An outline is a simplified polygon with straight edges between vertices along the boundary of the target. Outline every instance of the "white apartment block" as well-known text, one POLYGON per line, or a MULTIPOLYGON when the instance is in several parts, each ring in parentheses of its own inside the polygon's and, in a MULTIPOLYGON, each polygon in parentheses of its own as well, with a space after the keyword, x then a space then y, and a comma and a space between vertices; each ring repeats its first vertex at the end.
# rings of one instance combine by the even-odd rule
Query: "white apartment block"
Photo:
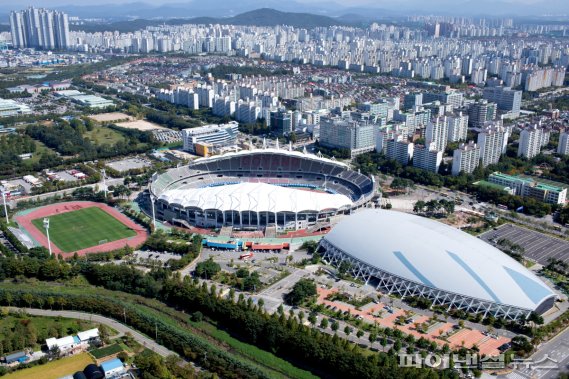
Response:
POLYGON ((392 138, 388 140, 387 139, 385 153, 387 158, 400 162, 402 165, 406 166, 413 157, 414 148, 414 144, 408 141, 406 136, 399 134, 392 138))
POLYGON ((502 154, 504 154, 507 146, 509 135, 508 131, 498 123, 492 124, 484 128, 478 135, 477 144, 480 148, 480 158, 482 166, 486 167, 489 165, 498 163, 499 160, 502 154))
POLYGON ((563 131, 562 133, 561 131, 559 138, 559 142, 557 150, 557 153, 561 155, 568 155, 569 153, 569 132, 563 131))
POLYGON ((467 144, 461 143, 458 149, 454 150, 453 154, 452 175, 454 176, 459 175, 460 172, 471 173, 474 171, 480 162, 480 148, 477 144, 471 141, 467 144))
POLYGON ((443 151, 436 151, 434 144, 428 147, 420 145, 414 146, 413 159, 413 166, 424 170, 433 172, 438 173, 439 168, 442 161, 443 155, 443 151))
POLYGON ((534 126, 527 127, 521 131, 520 136, 518 151, 518 157, 524 157, 530 159, 536 156, 540 153, 542 147, 548 144, 550 135, 550 131, 546 129, 542 128, 537 125, 532 125, 534 126))
POLYGON ((426 129, 425 139, 427 147, 428 146, 434 145, 434 148, 438 151, 444 151, 446 147, 448 131, 448 125, 445 118, 441 118, 437 117, 433 122, 429 122, 426 129))
POLYGON ((456 115, 447 116, 446 120, 448 132, 447 137, 447 141, 452 142, 462 141, 466 140, 467 136, 468 126, 468 115, 461 112, 456 115))

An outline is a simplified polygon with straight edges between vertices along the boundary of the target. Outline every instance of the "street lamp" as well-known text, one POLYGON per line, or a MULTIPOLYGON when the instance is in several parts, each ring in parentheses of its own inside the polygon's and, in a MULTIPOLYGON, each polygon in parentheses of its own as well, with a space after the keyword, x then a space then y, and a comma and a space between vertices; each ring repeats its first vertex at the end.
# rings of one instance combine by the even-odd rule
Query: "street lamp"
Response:
POLYGON ((9 220, 7 208, 6 193, 5 191, 1 191, 2 197, 3 199, 4 211, 6 219, 6 223, 9 224, 9 220))
POLYGON ((52 255, 52 251, 50 239, 49 232, 50 221, 49 218, 44 218, 43 221, 43 225, 46 231, 46 233, 48 241, 48 247, 50 257, 52 255))

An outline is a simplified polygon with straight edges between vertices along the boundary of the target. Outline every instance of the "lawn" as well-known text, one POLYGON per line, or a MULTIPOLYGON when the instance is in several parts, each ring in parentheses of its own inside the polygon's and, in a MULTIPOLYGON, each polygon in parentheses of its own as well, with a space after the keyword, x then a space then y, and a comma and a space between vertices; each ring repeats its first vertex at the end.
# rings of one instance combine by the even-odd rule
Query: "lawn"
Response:
MULTIPOLYGON (((50 227, 49 231, 51 242, 64 252, 72 252, 98 245, 104 241, 110 242, 134 236, 137 233, 104 211, 97 207, 91 207, 60 214, 49 217, 50 223, 50 227)), ((43 218, 32 220, 33 225, 45 235, 45 230, 43 227, 43 218)))
POLYGON ((113 145, 120 141, 126 141, 125 136, 118 132, 109 128, 102 126, 95 126, 92 131, 88 131, 82 136, 85 138, 91 140, 94 144, 99 146, 104 144, 113 145))
POLYGON ((56 379, 61 378, 67 375, 71 375, 78 371, 82 371, 88 364, 95 363, 87 353, 84 353, 50 362, 46 364, 35 366, 31 368, 20 370, 14 373, 6 375, 5 378, 10 379, 27 379, 31 378, 52 379, 56 379))

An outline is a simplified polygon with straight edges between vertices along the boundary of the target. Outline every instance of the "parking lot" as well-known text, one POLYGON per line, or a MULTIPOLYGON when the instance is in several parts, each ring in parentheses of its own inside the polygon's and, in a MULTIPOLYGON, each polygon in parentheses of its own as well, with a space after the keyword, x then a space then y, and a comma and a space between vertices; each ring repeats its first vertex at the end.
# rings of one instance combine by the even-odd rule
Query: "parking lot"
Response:
POLYGON ((125 172, 134 169, 139 169, 151 166, 151 162, 145 159, 139 158, 128 158, 121 160, 107 163, 107 166, 119 172, 125 172))
POLYGON ((520 246, 524 249, 524 256, 531 260, 543 265, 547 265, 549 258, 559 259, 569 264, 569 242, 518 226, 511 224, 504 224, 495 230, 491 230, 481 235, 480 238, 489 243, 495 245, 500 239, 504 238, 520 246))

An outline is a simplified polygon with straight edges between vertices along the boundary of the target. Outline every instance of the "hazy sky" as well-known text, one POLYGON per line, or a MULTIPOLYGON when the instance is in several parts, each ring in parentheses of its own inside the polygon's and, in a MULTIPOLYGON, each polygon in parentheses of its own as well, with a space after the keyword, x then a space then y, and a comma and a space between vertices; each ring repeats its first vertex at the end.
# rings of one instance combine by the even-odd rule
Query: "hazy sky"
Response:
MULTIPOLYGON (((101 0, 96 2, 92 0, 17 0, 10 3, 13 5, 19 4, 22 8, 29 5, 40 6, 69 5, 94 5, 98 3, 101 4, 124 3, 140 2, 157 5, 164 4, 184 3, 186 4, 194 2, 199 3, 202 1, 198 0, 192 1, 184 0, 154 0, 150 1, 146 0, 101 0)), ((386 3, 394 4, 392 0, 350 0, 346 1, 333 1, 339 4, 346 6, 376 5, 386 3)), ((510 3, 515 6, 515 4, 532 4, 542 2, 542 0, 511 0, 507 1, 503 1, 510 3)), ((296 0, 297 2, 307 4, 316 4, 329 2, 326 0, 296 0)), ((428 0, 430 5, 436 7, 438 3, 445 3, 448 1, 432 0, 428 0)), ((399 4, 414 3, 414 0, 395 0, 399 4)), ((234 0, 227 0, 228 5, 234 4, 234 0)), ((263 1, 259 1, 259 6, 262 7, 263 1)))

